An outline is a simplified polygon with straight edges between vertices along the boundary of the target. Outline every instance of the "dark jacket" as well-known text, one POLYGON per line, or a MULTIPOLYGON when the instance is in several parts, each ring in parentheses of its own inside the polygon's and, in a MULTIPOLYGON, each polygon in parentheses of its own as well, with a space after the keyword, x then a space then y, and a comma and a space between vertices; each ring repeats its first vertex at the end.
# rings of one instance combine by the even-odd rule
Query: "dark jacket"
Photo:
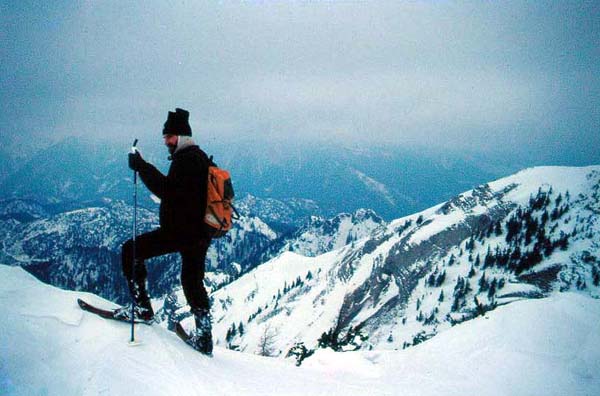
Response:
POLYGON ((160 210, 160 225, 163 230, 178 238, 186 239, 190 238, 207 237, 208 235, 205 227, 204 218, 206 207, 206 196, 209 160, 205 152, 197 146, 193 145, 182 149, 173 154, 171 166, 166 177, 152 165, 144 161, 139 170, 139 174, 142 180, 151 192, 161 199, 160 210))

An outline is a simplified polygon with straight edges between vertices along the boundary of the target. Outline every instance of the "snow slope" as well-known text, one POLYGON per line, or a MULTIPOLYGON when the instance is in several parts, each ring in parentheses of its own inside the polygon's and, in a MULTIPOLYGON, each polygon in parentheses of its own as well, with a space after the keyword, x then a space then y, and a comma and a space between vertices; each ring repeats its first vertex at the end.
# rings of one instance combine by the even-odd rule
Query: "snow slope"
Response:
POLYGON ((79 310, 75 301, 78 296, 109 307, 108 302, 90 294, 65 291, 43 284, 18 267, 0 266, 0 395, 137 395, 345 395, 533 395, 595 395, 600 387, 600 301, 580 294, 562 293, 546 299, 517 302, 497 309, 480 318, 456 326, 429 341, 403 351, 335 353, 329 350, 320 350, 299 368, 279 359, 272 359, 216 348, 214 359, 203 357, 184 344, 173 334, 159 326, 139 326, 136 337, 143 342, 137 347, 128 347, 129 325, 104 320, 79 310))
MULTIPOLYGON (((254 354, 268 337, 272 340, 271 355, 285 357, 290 349, 302 342, 307 349, 315 349, 326 332, 337 332, 337 339, 346 350, 353 348, 385 350, 402 349, 444 331, 457 322, 471 319, 479 312, 523 298, 537 298, 561 291, 586 290, 592 296, 600 296, 600 198, 600 166, 582 168, 542 167, 529 169, 460 194, 449 201, 375 229, 365 238, 317 257, 301 257, 302 250, 283 253, 212 294, 217 343, 254 354), (359 328, 369 339, 358 341, 349 331, 359 328), (519 223, 519 229, 508 239, 509 225, 512 221, 519 223), (532 258, 534 249, 540 254, 537 263, 532 258)), ((185 304, 183 295, 179 292, 179 301, 185 304)))

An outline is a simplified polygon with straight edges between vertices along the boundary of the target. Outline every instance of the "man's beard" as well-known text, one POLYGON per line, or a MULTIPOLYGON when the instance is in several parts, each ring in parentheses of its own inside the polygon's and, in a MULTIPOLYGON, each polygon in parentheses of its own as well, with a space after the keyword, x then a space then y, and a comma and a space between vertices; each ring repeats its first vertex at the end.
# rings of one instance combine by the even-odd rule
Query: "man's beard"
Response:
POLYGON ((177 145, 169 145, 171 144, 167 145, 168 151, 170 155, 173 155, 174 154, 177 147, 177 145))

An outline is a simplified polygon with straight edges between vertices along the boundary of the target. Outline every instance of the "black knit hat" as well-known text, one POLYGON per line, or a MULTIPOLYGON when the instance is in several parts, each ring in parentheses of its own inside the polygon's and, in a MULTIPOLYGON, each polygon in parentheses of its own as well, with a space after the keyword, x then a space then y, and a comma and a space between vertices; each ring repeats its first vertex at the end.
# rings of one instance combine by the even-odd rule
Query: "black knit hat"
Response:
POLYGON ((191 136, 192 132, 191 128, 189 124, 189 112, 185 110, 180 108, 176 108, 174 112, 169 111, 167 120, 164 125, 163 131, 163 135, 169 134, 174 135, 187 136, 191 136))

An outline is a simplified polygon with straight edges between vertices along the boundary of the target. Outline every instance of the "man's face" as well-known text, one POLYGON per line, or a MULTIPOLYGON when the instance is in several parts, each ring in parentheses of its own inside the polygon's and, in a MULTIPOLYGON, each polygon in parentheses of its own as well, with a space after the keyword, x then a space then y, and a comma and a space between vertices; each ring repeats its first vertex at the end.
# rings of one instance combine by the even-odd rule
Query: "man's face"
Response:
POLYGON ((178 135, 166 134, 164 136, 163 134, 164 142, 164 143, 168 148, 170 154, 173 154, 177 146, 178 139, 178 135))

